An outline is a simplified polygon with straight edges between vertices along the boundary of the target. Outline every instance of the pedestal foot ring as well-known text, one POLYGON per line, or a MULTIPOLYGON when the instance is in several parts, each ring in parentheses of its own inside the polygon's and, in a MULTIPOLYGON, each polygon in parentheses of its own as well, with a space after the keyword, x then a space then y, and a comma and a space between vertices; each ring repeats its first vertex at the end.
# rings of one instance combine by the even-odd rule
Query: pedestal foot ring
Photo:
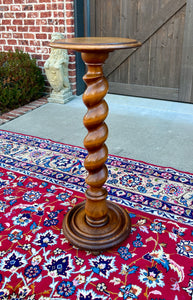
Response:
POLYGON ((100 227, 94 227, 89 225, 86 220, 85 208, 85 202, 80 203, 71 209, 65 216, 63 222, 63 230, 64 234, 69 241, 78 248, 86 250, 93 252, 99 253, 113 247, 118 245, 124 241, 129 235, 131 230, 131 225, 130 218, 126 210, 119 206, 113 202, 107 200, 108 212, 108 222, 104 225, 100 227))

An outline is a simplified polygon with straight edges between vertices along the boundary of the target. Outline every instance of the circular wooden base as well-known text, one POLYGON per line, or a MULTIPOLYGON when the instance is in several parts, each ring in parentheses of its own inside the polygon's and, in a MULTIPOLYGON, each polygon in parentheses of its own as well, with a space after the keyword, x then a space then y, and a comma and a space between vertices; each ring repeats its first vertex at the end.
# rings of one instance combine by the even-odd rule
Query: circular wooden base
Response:
POLYGON ((88 250, 94 254, 98 254, 103 251, 118 245, 126 239, 130 235, 131 225, 130 218, 126 210, 122 208, 113 202, 107 201, 108 211, 108 221, 104 226, 98 227, 90 226, 86 221, 85 206, 85 202, 82 202, 71 209, 65 216, 63 222, 63 230, 64 234, 69 241, 75 246, 81 249, 88 250))

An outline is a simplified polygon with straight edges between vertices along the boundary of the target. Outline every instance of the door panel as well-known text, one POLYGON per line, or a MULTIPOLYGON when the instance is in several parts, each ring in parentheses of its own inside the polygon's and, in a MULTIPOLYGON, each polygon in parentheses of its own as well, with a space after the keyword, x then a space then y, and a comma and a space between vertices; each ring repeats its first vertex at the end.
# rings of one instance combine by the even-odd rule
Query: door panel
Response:
MULTIPOLYGON (((183 47, 184 39, 188 44, 188 39, 184 37, 191 30, 187 19, 193 18, 193 9, 192 0, 90 0, 91 28, 91 36, 109 36, 134 38, 142 43, 142 48, 116 51, 110 54, 108 59, 104 67, 105 76, 107 76, 110 84, 110 92, 120 94, 131 95, 170 100, 188 102, 193 102, 192 95, 192 84, 189 88, 189 94, 186 95, 185 83, 181 85, 182 76, 181 72, 188 73, 190 83, 193 72, 193 65, 187 70, 187 66, 183 65, 188 53, 188 60, 193 59, 193 49, 189 47, 187 52, 187 46, 183 47), (184 89, 183 98, 180 90, 184 89)), ((193 32, 189 33, 189 39, 192 40, 193 32)))

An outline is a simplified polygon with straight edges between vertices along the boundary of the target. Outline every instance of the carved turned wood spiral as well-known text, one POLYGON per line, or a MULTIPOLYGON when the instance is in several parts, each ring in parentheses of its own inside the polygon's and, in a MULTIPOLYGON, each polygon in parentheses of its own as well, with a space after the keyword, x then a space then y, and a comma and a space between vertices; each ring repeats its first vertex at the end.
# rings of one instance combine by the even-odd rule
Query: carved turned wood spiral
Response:
POLYGON ((88 130, 88 133, 84 140, 84 145, 88 151, 88 155, 85 160, 85 167, 89 173, 85 181, 89 186, 86 192, 86 201, 77 204, 68 211, 64 218, 62 227, 65 237, 75 246, 81 249, 88 250, 97 255, 102 251, 117 246, 129 236, 131 229, 131 223, 129 215, 126 210, 114 202, 106 200, 107 192, 103 186, 106 181, 108 174, 105 164, 108 154, 108 150, 105 144, 108 133, 108 129, 104 121, 108 113, 108 106, 104 99, 108 89, 108 83, 103 74, 102 68, 103 64, 107 58, 109 52, 120 49, 138 48, 141 44, 135 40, 126 38, 106 37, 83 37, 81 38, 74 38, 55 41, 51 46, 55 48, 66 49, 70 49, 81 52, 83 61, 87 66, 87 73, 83 78, 87 84, 87 88, 83 96, 83 100, 88 109, 83 121, 85 126, 88 130))
POLYGON ((83 120, 84 124, 88 131, 88 133, 84 140, 84 146, 88 151, 88 155, 85 160, 84 164, 88 174, 86 181, 89 187, 86 192, 86 202, 85 209, 87 222, 92 226, 102 226, 108 222, 106 198, 107 194, 106 190, 103 186, 108 176, 108 171, 105 163, 108 156, 108 150, 105 144, 108 134, 108 128, 104 121, 108 113, 108 106, 104 98, 108 90, 108 83, 106 79, 103 75, 102 65, 108 56, 108 52, 100 52, 94 55, 88 52, 89 53, 82 53, 82 57, 87 66, 87 73, 83 78, 87 85, 87 88, 83 96, 83 100, 88 109, 88 110, 83 120))

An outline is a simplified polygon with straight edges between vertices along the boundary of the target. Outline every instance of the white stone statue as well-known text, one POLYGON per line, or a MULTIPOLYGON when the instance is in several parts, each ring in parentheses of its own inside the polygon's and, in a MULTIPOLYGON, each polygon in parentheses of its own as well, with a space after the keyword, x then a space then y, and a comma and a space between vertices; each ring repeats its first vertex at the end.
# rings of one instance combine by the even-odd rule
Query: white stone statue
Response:
MULTIPOLYGON (((63 49, 59 49, 53 48, 52 47, 49 59, 45 62, 44 66, 46 75, 48 80, 50 84, 53 89, 48 100, 50 102, 65 103, 71 99, 72 99, 72 92, 71 92, 69 80, 68 75, 68 60, 69 62, 67 50, 63 49)), ((53 33, 52 35, 51 42, 52 42, 58 39, 62 39, 65 37, 60 33, 53 33)))

